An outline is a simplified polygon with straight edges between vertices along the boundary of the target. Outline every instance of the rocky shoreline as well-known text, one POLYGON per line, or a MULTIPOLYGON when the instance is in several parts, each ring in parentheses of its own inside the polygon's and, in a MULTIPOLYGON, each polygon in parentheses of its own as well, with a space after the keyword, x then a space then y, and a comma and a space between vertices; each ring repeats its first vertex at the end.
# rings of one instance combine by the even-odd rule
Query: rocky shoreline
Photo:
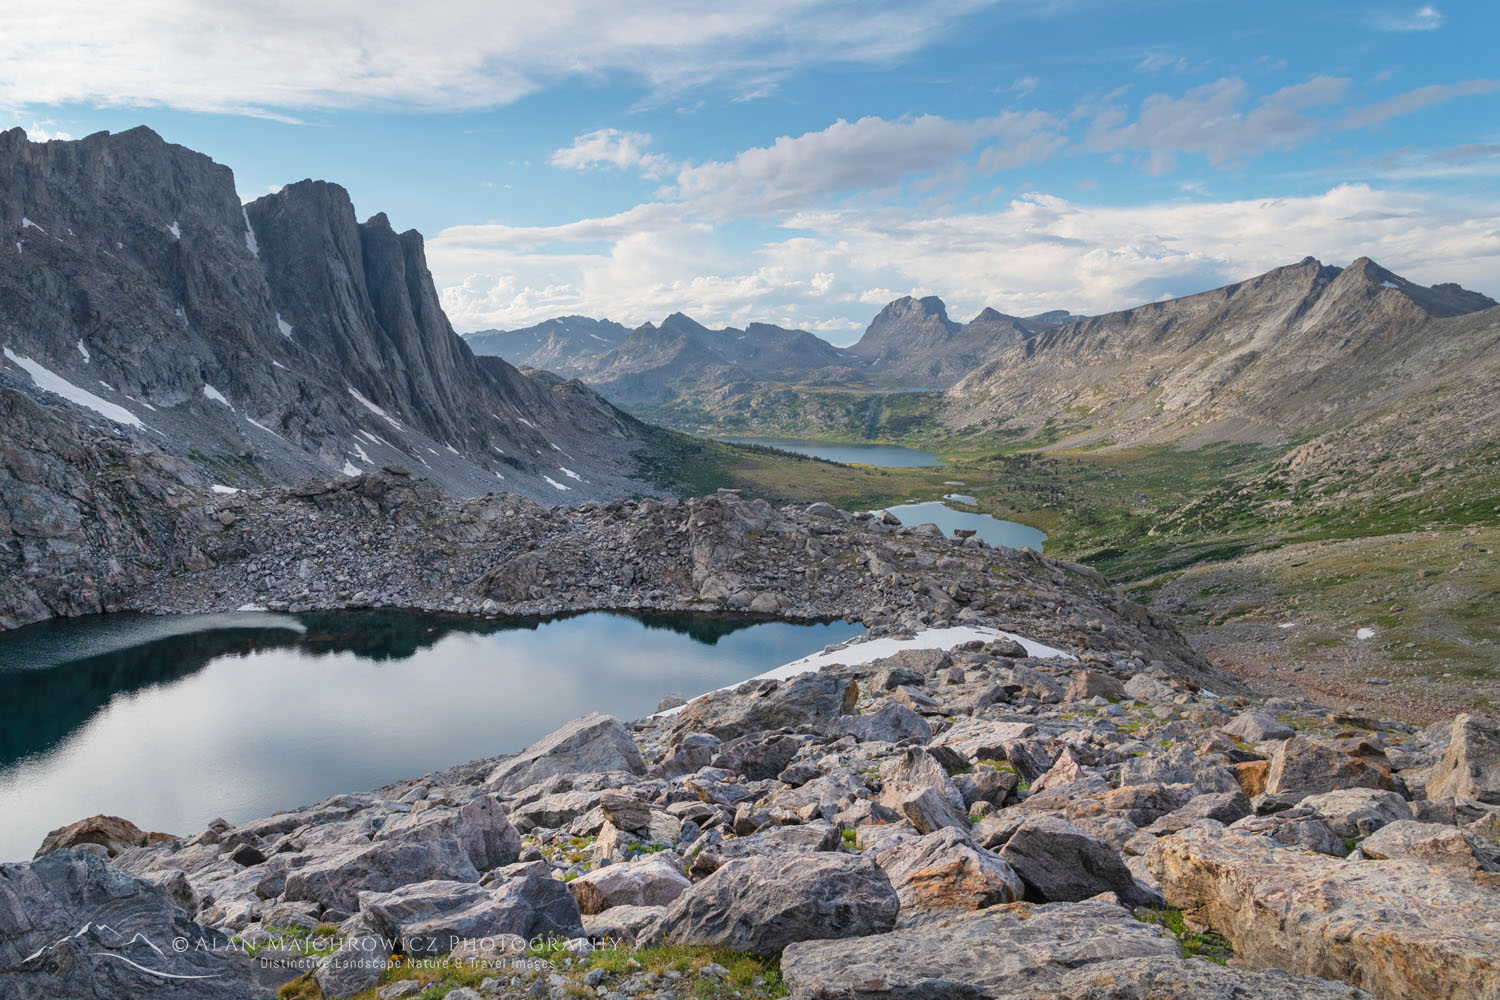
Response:
POLYGON ((610 607, 863 619, 866 634, 788 667, 627 724, 604 714, 577 719, 524 750, 234 825, 219 819, 192 835, 146 834, 120 818, 94 817, 54 831, 31 863, 0 865, 0 993, 23 1000, 152 996, 194 998, 606 997, 984 997, 1487 998, 1500 990, 1500 722, 1469 714, 1423 728, 1257 695, 1211 668, 1173 629, 1084 568, 819 504, 777 509, 727 493, 683 502, 631 501, 547 509, 508 495, 455 501, 397 470, 292 489, 201 498, 196 569, 155 578, 128 602, 149 611, 407 606, 492 616, 610 607))

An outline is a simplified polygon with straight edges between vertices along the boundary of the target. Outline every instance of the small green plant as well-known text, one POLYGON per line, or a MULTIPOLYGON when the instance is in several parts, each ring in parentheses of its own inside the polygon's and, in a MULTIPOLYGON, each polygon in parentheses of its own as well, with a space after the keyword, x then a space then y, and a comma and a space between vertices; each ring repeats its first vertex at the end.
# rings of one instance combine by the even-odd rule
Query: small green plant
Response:
POLYGON ((1199 957, 1223 965, 1233 954, 1233 948, 1227 938, 1212 932, 1195 932, 1188 928, 1180 910, 1168 907, 1151 909, 1137 917, 1144 922, 1154 923, 1164 927, 1178 939, 1183 957, 1199 957))

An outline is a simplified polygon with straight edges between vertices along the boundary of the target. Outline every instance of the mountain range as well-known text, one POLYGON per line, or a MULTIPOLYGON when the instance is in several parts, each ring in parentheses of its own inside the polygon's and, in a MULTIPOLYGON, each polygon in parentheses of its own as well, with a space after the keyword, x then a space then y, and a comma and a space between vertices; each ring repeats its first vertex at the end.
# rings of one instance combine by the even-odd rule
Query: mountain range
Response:
POLYGON ((419 232, 396 232, 382 213, 359 223, 347 192, 336 184, 305 180, 241 205, 230 169, 139 128, 75 141, 29 142, 20 128, 0 134, 0 227, 12 235, 0 259, 0 337, 8 383, 45 389, 84 405, 168 454, 195 457, 219 485, 235 489, 328 474, 355 474, 391 464, 410 467, 461 496, 503 489, 546 500, 638 490, 630 453, 647 442, 646 430, 578 383, 529 378, 496 357, 477 357, 453 331, 439 304, 419 232))

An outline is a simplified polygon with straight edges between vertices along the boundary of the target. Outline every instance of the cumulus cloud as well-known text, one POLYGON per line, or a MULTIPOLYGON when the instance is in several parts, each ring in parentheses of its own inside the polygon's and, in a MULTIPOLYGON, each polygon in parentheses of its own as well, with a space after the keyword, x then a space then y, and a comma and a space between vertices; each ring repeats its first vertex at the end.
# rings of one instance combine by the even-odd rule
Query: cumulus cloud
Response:
POLYGON ((627 75, 664 94, 709 84, 739 90, 747 78, 763 89, 784 74, 807 64, 882 64, 916 50, 988 0, 871 0, 852 18, 842 0, 764 0, 751 4, 710 4, 695 0, 550 0, 546 5, 449 0, 418 15, 401 0, 280 0, 232 5, 210 0, 109 4, 88 0, 10 0, 0 8, 0 105, 22 106, 85 103, 122 106, 159 106, 283 117, 310 109, 456 110, 500 106, 562 78, 627 75))
MULTIPOLYGON (((600 251, 530 253, 503 242, 457 242, 446 232, 429 244, 429 259, 444 290, 444 304, 460 329, 524 326, 563 312, 584 311, 634 325, 682 309, 705 323, 742 325, 757 320, 816 330, 838 343, 851 342, 882 304, 903 294, 940 294, 956 317, 970 317, 986 305, 1020 315, 1058 308, 1097 313, 1238 280, 1310 254, 1341 265, 1363 254, 1421 282, 1456 281, 1491 292, 1500 257, 1499 204, 1358 185, 1341 185, 1309 197, 1222 201, 1167 202, 1130 207, 1081 205, 1052 194, 1027 193, 990 212, 927 214, 891 206, 828 208, 797 212, 784 220, 785 238, 768 238, 749 250, 725 247, 716 231, 664 213, 600 251), (470 275, 506 274, 500 283, 470 275)), ((563 227, 551 227, 550 242, 559 244, 563 227)))
POLYGON ((624 131, 614 128, 602 128, 577 136, 570 146, 557 150, 550 159, 551 165, 572 169, 583 169, 602 166, 611 166, 621 169, 636 169, 649 178, 657 178, 669 171, 673 165, 666 156, 645 152, 653 139, 646 133, 624 131))

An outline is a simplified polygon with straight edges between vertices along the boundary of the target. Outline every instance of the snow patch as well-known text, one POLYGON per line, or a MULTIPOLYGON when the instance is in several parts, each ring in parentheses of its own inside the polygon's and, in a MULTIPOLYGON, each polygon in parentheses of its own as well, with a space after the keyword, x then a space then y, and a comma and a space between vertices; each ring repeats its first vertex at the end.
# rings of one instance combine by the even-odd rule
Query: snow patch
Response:
POLYGON ((1356 639, 1361 640, 1368 640, 1374 638, 1376 634, 1374 629, 1367 627, 1362 627, 1357 630, 1356 635, 1356 639))
POLYGON ((562 449, 553 443, 548 442, 550 447, 555 451, 561 453, 562 449))
POLYGON ((237 494, 240 490, 236 488, 220 484, 212 484, 211 489, 216 494, 228 495, 237 494))
POLYGON ((89 363, 91 360, 91 356, 82 339, 77 342, 76 348, 83 358, 85 363, 89 363))
POLYGON ((44 234, 47 231, 23 215, 22 222, 22 229, 33 228, 44 234))
POLYGON ((505 478, 500 472, 496 471, 495 474, 497 478, 503 481, 505 478))
POLYGON ((353 443, 353 452, 365 465, 371 465, 375 464, 373 461, 357 442, 353 443))
POLYGON ((361 475, 361 470, 355 466, 350 461, 346 460, 343 467, 342 471, 345 476, 353 477, 361 475))
POLYGON ((560 483, 545 475, 542 477, 548 484, 561 491, 566 491, 570 490, 570 487, 560 483))
POLYGON ((251 418, 247 416, 244 418, 253 426, 284 441, 285 439, 275 431, 251 418))
POLYGON ((536 425, 531 422, 525 418, 518 416, 517 418, 520 422, 533 429, 536 429, 536 425))
POLYGON ((1282 623, 1275 626, 1279 629, 1286 630, 1291 629, 1295 627, 1295 623, 1291 622, 1285 622, 1287 623, 1282 623))
POLYGON ((272 359, 272 365, 283 370, 290 370, 284 365, 278 361, 272 359))
POLYGON ((445 444, 445 448, 450 452, 456 455, 461 457, 461 453, 455 448, 450 444, 445 444))
MULTIPOLYGON (((745 680, 786 680, 805 673, 815 672, 832 663, 858 667, 909 649, 932 649, 949 650, 966 642, 977 640, 987 642, 999 637, 1012 639, 1024 647, 1027 657, 1054 658, 1075 661, 1076 657, 1071 654, 1015 634, 985 627, 966 626, 923 630, 910 639, 883 638, 862 642, 851 642, 833 650, 816 653, 787 663, 745 680)), ((683 706, 657 713, 657 716, 670 716, 680 712, 683 706)), ((745 682, 740 681, 719 690, 729 690, 745 682)))
POLYGON ((203 388, 203 395, 209 399, 220 403, 234 410, 233 406, 222 393, 210 384, 205 384, 203 388))
POLYGON ((75 404, 91 410, 115 422, 134 427, 145 428, 143 422, 127 409, 95 395, 69 382, 33 360, 16 355, 7 347, 3 349, 4 357, 27 372, 37 387, 56 394, 75 404))
POLYGON ((278 329, 285 337, 291 338, 293 334, 293 327, 283 319, 278 311, 275 316, 278 329))
POLYGON ((181 231, 179 223, 175 219, 168 228, 169 232, 173 235, 174 239, 180 239, 181 235, 181 231))
POLYGON ((248 217, 248 212, 246 207, 242 205, 242 213, 245 224, 245 241, 247 248, 252 255, 258 258, 259 254, 258 243, 250 221, 248 217))
POLYGON ((559 469, 565 476, 578 481, 583 481, 581 476, 577 473, 565 467, 560 466, 559 469))
POLYGON ((385 420, 398 431, 404 432, 404 428, 383 409, 365 397, 351 386, 349 390, 352 397, 371 412, 385 420))
POLYGON ((1391 281, 1387 280, 1386 281, 1382 281, 1380 287, 1395 289, 1399 290, 1401 286, 1391 281))

